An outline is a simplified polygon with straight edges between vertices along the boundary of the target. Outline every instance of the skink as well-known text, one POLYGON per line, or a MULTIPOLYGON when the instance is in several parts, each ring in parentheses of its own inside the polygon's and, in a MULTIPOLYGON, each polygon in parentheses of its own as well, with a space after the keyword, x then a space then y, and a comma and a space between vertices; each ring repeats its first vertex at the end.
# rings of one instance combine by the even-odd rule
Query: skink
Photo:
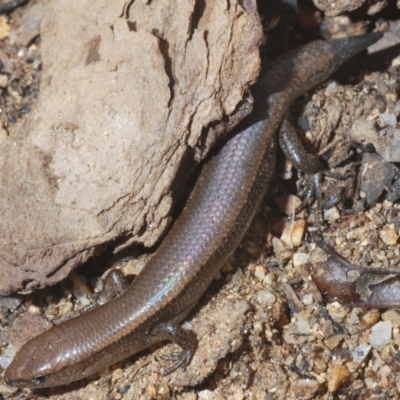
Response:
POLYGON ((11 11, 17 7, 27 2, 29 0, 11 0, 11 1, 4 3, 0 3, 0 13, 6 12, 10 12, 11 11))
POLYGON ((165 372, 188 366, 196 348, 197 341, 193 334, 179 325, 203 293, 226 260, 239 244, 255 214, 264 195, 274 168, 278 129, 294 99, 329 77, 339 65, 380 38, 380 32, 361 36, 329 41, 316 41, 287 53, 278 59, 263 75, 258 84, 255 99, 257 106, 252 115, 205 166, 182 214, 149 262, 127 290, 121 296, 89 312, 55 326, 24 344, 4 374, 7 383, 14 386, 35 388, 62 385, 88 376, 134 354, 156 342, 168 339, 178 344, 183 350, 175 365, 165 372))

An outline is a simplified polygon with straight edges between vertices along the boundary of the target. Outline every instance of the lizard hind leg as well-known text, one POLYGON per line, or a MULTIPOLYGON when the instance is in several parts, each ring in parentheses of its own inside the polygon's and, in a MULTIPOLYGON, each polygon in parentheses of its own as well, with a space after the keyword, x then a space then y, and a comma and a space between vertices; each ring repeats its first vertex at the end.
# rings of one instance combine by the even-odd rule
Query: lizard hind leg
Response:
POLYGON ((180 368, 184 371, 189 364, 197 348, 198 342, 197 338, 193 331, 182 328, 179 323, 172 321, 157 324, 150 332, 151 341, 168 340, 179 345, 183 351, 179 352, 174 352, 168 355, 162 357, 163 360, 176 362, 171 366, 164 369, 163 374, 165 376, 170 374, 180 368))

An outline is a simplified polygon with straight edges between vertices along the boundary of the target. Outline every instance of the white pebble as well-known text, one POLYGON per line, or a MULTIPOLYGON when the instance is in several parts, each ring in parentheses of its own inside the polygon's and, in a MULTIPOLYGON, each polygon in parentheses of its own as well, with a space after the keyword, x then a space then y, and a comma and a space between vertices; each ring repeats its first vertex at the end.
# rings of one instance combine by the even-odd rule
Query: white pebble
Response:
POLYGON ((360 364, 361 363, 364 361, 368 354, 371 348, 371 346, 367 345, 358 345, 351 353, 352 357, 355 362, 360 364))
POLYGON ((389 321, 380 321, 372 327, 371 334, 369 338, 370 345, 379 351, 383 349, 390 342, 392 338, 392 323, 389 321))
POLYGON ((311 294, 306 294, 301 297, 301 300, 304 305, 311 305, 314 301, 313 295, 311 294))
POLYGON ((308 263, 310 258, 309 254, 305 253, 298 252, 293 254, 293 263, 294 267, 300 267, 308 263))
POLYGON ((262 281, 265 277, 265 275, 266 269, 263 267, 257 266, 255 269, 255 275, 258 279, 262 281))
POLYGON ((301 245, 303 239, 306 226, 306 221, 302 220, 296 220, 292 224, 285 227, 280 238, 283 243, 289 248, 297 247, 301 245))
POLYGON ((395 115, 390 113, 383 113, 379 115, 379 120, 381 127, 389 126, 394 127, 396 126, 397 120, 395 115))
POLYGON ((71 273, 71 278, 73 285, 73 293, 76 298, 83 306, 86 306, 91 303, 87 297, 91 292, 90 288, 88 287, 86 277, 82 275, 76 274, 78 273, 73 273, 72 275, 71 273))
POLYGON ((264 290, 257 293, 257 299, 260 304, 269 305, 273 304, 276 300, 276 297, 270 292, 266 290, 264 290))
POLYGON ((18 349, 13 345, 8 345, 8 346, 4 352, 0 359, 0 364, 1 368, 6 369, 11 363, 16 354, 18 349))
POLYGON ((307 317, 304 312, 299 312, 296 316, 296 324, 299 332, 303 334, 309 334, 311 328, 307 317))
POLYGON ((30 305, 28 308, 28 312, 33 315, 40 315, 41 313, 41 308, 37 306, 33 305, 30 305))
POLYGON ((203 390, 199 392, 198 395, 199 400, 223 400, 223 397, 220 395, 216 393, 209 390, 203 390))
POLYGON ((324 210, 324 219, 331 222, 339 220, 341 216, 340 217, 340 212, 337 207, 333 206, 327 210, 324 210))

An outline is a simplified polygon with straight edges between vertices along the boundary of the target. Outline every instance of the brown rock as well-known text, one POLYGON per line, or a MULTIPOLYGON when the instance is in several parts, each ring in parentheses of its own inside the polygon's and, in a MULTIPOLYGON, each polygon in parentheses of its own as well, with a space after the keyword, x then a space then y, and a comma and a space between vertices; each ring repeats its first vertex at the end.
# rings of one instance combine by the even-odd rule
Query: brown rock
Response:
POLYGON ((32 314, 27 312, 18 316, 14 321, 9 333, 10 343, 17 347, 21 347, 24 343, 48 329, 52 326, 51 323, 46 320, 42 317, 38 315, 32 314))
POLYGON ((328 388, 329 392, 335 392, 341 387, 349 383, 350 381, 351 376, 350 372, 346 366, 342 365, 336 365, 332 370, 328 376, 328 388))
POLYGON ((38 103, 32 112, 12 129, 0 147, 0 211, 2 218, 0 241, 0 277, 0 295, 16 291, 28 291, 54 283, 62 279, 74 268, 118 238, 120 248, 136 241, 149 246, 154 244, 169 224, 173 182, 184 182, 191 168, 181 168, 182 164, 194 167, 221 133, 215 127, 205 150, 201 148, 203 128, 226 117, 222 132, 249 112, 251 107, 240 108, 244 94, 257 77, 259 69, 258 47, 262 36, 261 24, 257 15, 242 8, 238 1, 227 3, 211 1, 196 2, 161 1, 157 2, 95 1, 62 0, 47 3, 41 28, 43 72, 38 103))
POLYGON ((310 399, 314 399, 319 389, 319 384, 316 380, 306 379, 300 379, 291 383, 291 390, 296 397, 294 398, 307 400, 310 399))

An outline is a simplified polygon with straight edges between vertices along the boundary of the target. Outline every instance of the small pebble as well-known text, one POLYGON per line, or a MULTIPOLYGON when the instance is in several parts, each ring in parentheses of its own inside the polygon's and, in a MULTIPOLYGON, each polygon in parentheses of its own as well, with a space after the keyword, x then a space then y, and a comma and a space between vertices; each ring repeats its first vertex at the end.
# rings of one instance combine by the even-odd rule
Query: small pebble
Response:
POLYGON ((255 269, 255 271, 254 275, 260 280, 264 280, 266 271, 266 268, 261 266, 257 266, 255 269))
POLYGON ((387 245, 393 246, 397 244, 398 237, 395 232, 393 223, 385 226, 380 230, 379 235, 380 239, 387 245))
POLYGON ((392 338, 392 323, 389 321, 381 321, 374 325, 371 330, 371 334, 369 338, 369 342, 371 346, 379 351, 383 349, 387 345, 388 345, 392 338))
POLYGON ((302 220, 298 220, 289 225, 285 227, 280 239, 288 248, 290 248, 301 246, 306 226, 306 221, 302 220))
POLYGON ((296 316, 296 325, 298 329, 299 333, 304 334, 309 334, 311 329, 309 321, 306 314, 302 312, 299 312, 296 316))
POLYGON ((71 275, 71 279, 73 283, 73 293, 77 300, 84 306, 86 306, 90 304, 90 302, 87 296, 91 293, 91 289, 88 287, 86 278, 85 276, 74 273, 72 274, 71 275))
POLYGON ((363 362, 368 355, 371 348, 371 346, 367 345, 358 345, 351 353, 352 357, 355 362, 360 364, 361 363, 363 362))
POLYGON ((147 389, 149 397, 152 398, 156 398, 157 396, 157 389, 154 384, 150 383, 148 386, 148 389, 147 389))
POLYGON ((334 335, 327 337, 324 342, 326 347, 327 348, 332 351, 333 350, 339 347, 339 346, 343 339, 343 336, 340 334, 334 334, 334 335))
POLYGON ((383 113, 379 115, 379 125, 383 128, 387 126, 395 127, 397 123, 397 119, 395 115, 390 113, 383 113))
POLYGON ((115 382, 123 377, 123 372, 122 368, 116 368, 112 373, 112 381, 115 382))
POLYGON ((379 371, 380 380, 378 384, 381 387, 388 387, 390 383, 390 379, 387 378, 390 377, 393 372, 389 366, 387 365, 385 365, 381 367, 379 371))
POLYGON ((400 326, 400 312, 395 310, 388 310, 382 315, 382 319, 386 321, 390 321, 393 325, 394 328, 399 328, 400 326))
POLYGON ((311 305, 314 301, 313 295, 311 294, 306 294, 301 297, 301 300, 304 305, 311 305))
POLYGON ((376 324, 379 320, 380 318, 380 314, 378 310, 368 310, 362 317, 360 321, 361 325, 362 323, 363 328, 369 328, 376 324))
POLYGON ((396 172, 396 167, 390 163, 384 161, 380 155, 373 153, 365 153, 363 156, 361 170, 361 191, 362 191, 369 206, 374 206, 385 189, 387 185, 391 182, 396 172))
POLYGON ((28 312, 31 314, 36 315, 41 315, 41 311, 43 310, 39 307, 34 305, 30 305, 28 308, 28 312))
POLYGON ((350 381, 351 376, 350 372, 346 366, 342 365, 336 365, 332 370, 328 377, 328 389, 331 393, 335 392, 341 387, 349 383, 350 381))
POLYGON ((193 327, 190 321, 185 321, 187 320, 183 321, 182 326, 184 329, 191 330, 193 329, 193 327))
POLYGON ((387 139, 385 142, 386 146, 380 154, 381 154, 385 161, 390 162, 400 162, 400 151, 399 147, 400 141, 400 129, 391 127, 388 128, 385 128, 388 130, 387 139))
POLYGON ((269 273, 265 276, 264 283, 268 285, 268 286, 272 286, 275 280, 275 276, 274 274, 270 272, 271 273, 269 273))
POLYGON ((305 253, 298 252, 293 254, 293 266, 295 267, 299 267, 303 266, 308 263, 310 258, 309 254, 305 253))
POLYGON ((347 317, 347 315, 346 310, 342 307, 341 307, 339 303, 335 302, 336 303, 331 303, 327 305, 327 310, 329 314, 333 321, 340 324, 344 322, 347 317))
MULTIPOLYGON (((73 303, 69 301, 64 301, 60 303, 58 309, 59 307, 59 315, 63 316, 68 315, 73 311, 73 303)), ((50 317, 50 316, 54 314, 54 310, 50 308, 49 313, 48 315, 47 311, 45 314, 50 317)))
POLYGON ((314 362, 314 370, 316 374, 322 374, 326 372, 327 368, 327 367, 326 363, 321 359, 317 358, 313 360, 314 362))
POLYGON ((218 394, 215 393, 215 392, 208 390, 203 390, 198 393, 198 399, 201 400, 224 400, 223 397, 218 394))
POLYGON ((269 305, 273 304, 276 300, 276 297, 270 292, 266 290, 264 290, 257 293, 257 300, 260 304, 265 305, 269 305))
POLYGON ((263 332, 264 328, 264 324, 260 321, 255 321, 253 325, 253 328, 255 332, 259 333, 263 332))
POLYGON ((291 391, 295 394, 297 399, 301 399, 305 400, 314 399, 320 387, 320 385, 316 380, 310 379, 299 379, 292 382, 291 387, 291 391))
POLYGON ((138 275, 143 269, 146 264, 145 260, 139 259, 133 259, 135 260, 131 260, 124 265, 123 268, 123 272, 125 276, 128 275, 138 275))
POLYGON ((0 367, 4 369, 6 369, 10 364, 12 360, 15 356, 17 352, 18 348, 16 346, 12 345, 8 345, 6 349, 2 355, 0 359, 0 367))
POLYGON ((0 74, 0 87, 2 88, 6 88, 8 85, 9 81, 8 76, 4 74, 0 74))
POLYGON ((7 17, 2 15, 1 17, 0 15, 0 40, 6 38, 10 36, 10 25, 8 24, 7 17))
POLYGON ((277 260, 280 265, 284 265, 291 259, 292 255, 292 251, 289 249, 287 247, 281 240, 276 237, 273 237, 272 242, 273 247, 277 260))
POLYGON ((334 207, 329 208, 328 210, 324 210, 324 219, 330 222, 333 222, 339 220, 341 216, 340 217, 340 213, 337 207, 334 206, 334 207))

